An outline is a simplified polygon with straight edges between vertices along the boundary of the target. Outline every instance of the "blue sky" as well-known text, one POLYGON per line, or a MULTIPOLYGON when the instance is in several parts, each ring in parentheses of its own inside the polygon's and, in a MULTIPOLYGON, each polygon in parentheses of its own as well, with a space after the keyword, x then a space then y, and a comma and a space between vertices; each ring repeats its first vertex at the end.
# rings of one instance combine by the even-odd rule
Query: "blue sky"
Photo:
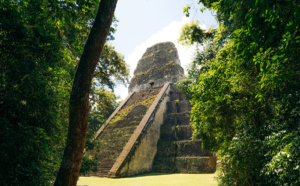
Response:
MULTIPOLYGON (((177 47, 182 67, 186 69, 187 65, 191 62, 193 53, 195 46, 187 48, 180 45, 176 42, 179 36, 180 29, 184 24, 193 20, 199 20, 202 28, 206 29, 211 26, 218 27, 212 12, 208 11, 202 13, 196 10, 200 7, 196 6, 195 1, 191 0, 118 0, 117 7, 115 13, 116 16, 119 21, 116 34, 115 32, 115 39, 112 43, 117 51, 123 54, 126 62, 130 65, 131 75, 133 77, 133 71, 135 68, 138 61, 147 48, 159 42, 172 41, 177 47), (191 16, 188 18, 183 15, 183 8, 188 4, 196 8, 191 10, 191 16)), ((123 99, 127 97, 127 88, 119 85, 115 88, 115 93, 123 99)))

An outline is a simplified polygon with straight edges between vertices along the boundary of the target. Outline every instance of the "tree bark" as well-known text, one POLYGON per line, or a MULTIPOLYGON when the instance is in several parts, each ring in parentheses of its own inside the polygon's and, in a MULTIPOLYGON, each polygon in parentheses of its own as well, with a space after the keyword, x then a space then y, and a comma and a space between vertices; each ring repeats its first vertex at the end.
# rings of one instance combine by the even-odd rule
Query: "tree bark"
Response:
POLYGON ((109 31, 116 6, 118 0, 101 0, 95 21, 85 45, 84 50, 79 63, 74 80, 69 102, 69 124, 67 141, 61 165, 54 184, 56 186, 76 186, 79 174, 85 143, 87 128, 89 108, 89 96, 91 83, 96 66, 98 62, 109 31))

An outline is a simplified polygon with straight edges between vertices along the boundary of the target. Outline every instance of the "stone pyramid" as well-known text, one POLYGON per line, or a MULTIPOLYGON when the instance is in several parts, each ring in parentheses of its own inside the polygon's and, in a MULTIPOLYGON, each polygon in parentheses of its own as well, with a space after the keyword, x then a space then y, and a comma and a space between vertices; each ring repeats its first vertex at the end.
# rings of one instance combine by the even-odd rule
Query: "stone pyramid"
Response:
POLYGON ((129 95, 120 105, 105 123, 97 132, 94 138, 95 142, 100 143, 100 148, 85 152, 89 155, 94 157, 99 162, 97 166, 90 175, 106 177, 122 177, 135 175, 149 172, 172 173, 207 173, 214 172, 216 168, 216 157, 211 153, 201 149, 201 141, 191 140, 192 135, 191 126, 189 125, 190 109, 190 104, 181 91, 177 89, 175 83, 181 80, 184 72, 180 64, 177 50, 174 44, 170 42, 160 43, 148 48, 138 63, 129 87, 129 95))

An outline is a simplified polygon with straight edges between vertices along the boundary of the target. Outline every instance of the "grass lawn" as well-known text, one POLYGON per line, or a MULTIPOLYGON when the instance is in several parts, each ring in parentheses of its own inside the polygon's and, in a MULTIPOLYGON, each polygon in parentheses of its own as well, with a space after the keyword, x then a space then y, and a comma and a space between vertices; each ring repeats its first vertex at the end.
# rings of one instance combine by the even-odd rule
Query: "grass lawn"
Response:
POLYGON ((123 186, 165 186, 169 185, 174 186, 174 185, 179 186, 193 186, 197 185, 202 186, 216 186, 217 184, 216 178, 218 174, 161 174, 153 173, 151 174, 146 174, 133 177, 112 179, 110 178, 88 177, 80 177, 78 181, 77 186, 118 186, 118 185, 123 186))

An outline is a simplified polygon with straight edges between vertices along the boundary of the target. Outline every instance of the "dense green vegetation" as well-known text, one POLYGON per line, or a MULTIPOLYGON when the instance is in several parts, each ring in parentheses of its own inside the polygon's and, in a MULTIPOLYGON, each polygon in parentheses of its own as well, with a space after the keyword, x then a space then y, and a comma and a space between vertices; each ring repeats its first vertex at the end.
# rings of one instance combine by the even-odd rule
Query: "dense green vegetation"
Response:
MULTIPOLYGON (((183 29, 180 41, 186 44, 197 42, 203 49, 198 51, 189 71, 189 75, 179 84, 190 100, 192 105, 192 115, 191 119, 195 138, 200 138, 203 142, 203 148, 219 152, 222 164, 219 184, 224 185, 300 185, 300 179, 299 124, 300 108, 299 89, 300 85, 299 46, 300 4, 295 0, 264 0, 260 1, 242 0, 231 1, 227 0, 198 0, 207 8, 214 11, 219 22, 219 28, 206 32, 193 24, 186 25, 183 29), (207 37, 212 33, 214 37, 207 37)), ((185 10, 189 10, 188 6, 185 10)))
MULTIPOLYGON (((56 1, 46 0, 5 0, 0 3, 0 54, 1 58, 0 69, 0 154, 1 158, 0 185, 48 185, 54 179, 59 167, 66 139, 68 123, 68 104, 72 83, 79 59, 82 53, 84 45, 95 17, 100 0, 81 1, 67 0, 56 1)), ((90 96, 98 106, 91 110, 91 128, 98 127, 93 120, 97 118, 105 119, 110 112, 115 108, 116 98, 112 93, 103 89, 107 87, 112 88, 117 81, 125 82, 128 75, 128 69, 122 56, 115 51, 113 46, 106 44, 103 54, 100 58, 95 75, 93 92, 90 96)), ((113 20, 115 24, 111 29, 107 41, 112 40, 117 21, 113 20)))

